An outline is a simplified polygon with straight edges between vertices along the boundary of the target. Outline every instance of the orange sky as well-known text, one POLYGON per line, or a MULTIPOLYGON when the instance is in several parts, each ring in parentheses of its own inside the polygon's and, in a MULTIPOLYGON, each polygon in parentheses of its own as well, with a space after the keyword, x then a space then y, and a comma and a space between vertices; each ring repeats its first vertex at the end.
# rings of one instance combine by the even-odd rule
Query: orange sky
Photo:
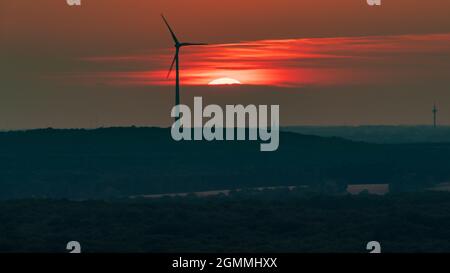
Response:
MULTIPOLYGON (((249 103, 278 102, 286 114, 281 119, 285 124, 412 124, 428 122, 429 105, 436 101, 450 101, 450 83, 446 76, 449 71, 450 0, 382 0, 382 7, 369 7, 364 0, 229 0, 225 1, 195 0, 82 0, 82 7, 68 7, 64 0, 1 0, 0 8, 0 128, 69 127, 84 127, 141 124, 167 126, 171 119, 167 113, 173 102, 173 90, 165 76, 172 57, 172 42, 161 20, 160 12, 165 14, 181 40, 205 42, 216 45, 200 49, 182 49, 182 96, 186 100, 195 93, 208 94, 194 85, 203 85, 215 77, 232 76, 247 84, 263 85, 264 96, 256 95, 246 87, 242 87, 243 92, 217 92, 211 97, 220 102, 249 103), (376 100, 382 105, 369 111, 358 112, 370 108, 367 104, 376 100), (365 105, 361 109, 354 105, 365 105), (242 55, 245 50, 251 54, 242 55)), ((450 111, 441 106, 442 122, 450 124, 450 111)))
POLYGON ((181 35, 194 40, 207 40, 211 43, 227 43, 245 40, 251 40, 315 37, 327 37, 361 35, 375 35, 450 32, 450 20, 448 14, 450 7, 450 0, 384 0, 382 7, 368 7, 365 0, 232 0, 222 1, 200 0, 83 0, 82 7, 68 7, 63 0, 41 0, 37 1, 15 0, 1 0, 1 32, 2 46, 25 48, 31 46, 40 50, 57 48, 61 50, 75 52, 88 52, 100 49, 113 52, 163 47, 167 46, 165 29, 161 28, 159 13, 164 12, 181 35))

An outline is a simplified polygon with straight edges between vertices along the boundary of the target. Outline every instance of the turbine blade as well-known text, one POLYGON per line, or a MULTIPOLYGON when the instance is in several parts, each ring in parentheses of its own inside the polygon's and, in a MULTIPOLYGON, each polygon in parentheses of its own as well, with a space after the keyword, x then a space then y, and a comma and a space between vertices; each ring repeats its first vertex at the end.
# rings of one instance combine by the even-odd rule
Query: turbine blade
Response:
POLYGON ((203 43, 183 43, 179 45, 182 46, 198 46, 207 45, 209 44, 203 43))
POLYGON ((162 18, 164 21, 167 27, 170 32, 173 39, 176 44, 179 44, 179 42, 174 32, 167 21, 163 14, 161 14, 162 18))
POLYGON ((178 49, 174 57, 168 73, 167 76, 167 78, 169 78, 171 73, 173 69, 173 67, 177 58, 178 54, 178 49))

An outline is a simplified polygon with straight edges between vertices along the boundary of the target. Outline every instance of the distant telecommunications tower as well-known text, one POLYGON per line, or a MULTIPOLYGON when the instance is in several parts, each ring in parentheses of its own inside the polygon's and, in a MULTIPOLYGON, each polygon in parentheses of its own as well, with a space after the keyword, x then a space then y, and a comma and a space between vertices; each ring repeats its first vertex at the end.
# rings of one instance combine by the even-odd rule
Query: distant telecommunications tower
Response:
POLYGON ((435 129, 437 126, 437 114, 438 110, 436 106, 436 104, 434 104, 433 109, 433 125, 435 129))

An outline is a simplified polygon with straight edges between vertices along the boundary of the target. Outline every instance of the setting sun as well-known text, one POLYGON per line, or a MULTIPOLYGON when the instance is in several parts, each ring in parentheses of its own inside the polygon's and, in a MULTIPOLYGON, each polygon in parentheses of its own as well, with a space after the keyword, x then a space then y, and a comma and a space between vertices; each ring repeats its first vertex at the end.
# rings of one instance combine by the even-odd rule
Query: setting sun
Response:
POLYGON ((213 80, 214 81, 209 82, 209 85, 228 85, 241 84, 241 82, 235 79, 230 78, 226 77, 225 78, 221 78, 213 80))

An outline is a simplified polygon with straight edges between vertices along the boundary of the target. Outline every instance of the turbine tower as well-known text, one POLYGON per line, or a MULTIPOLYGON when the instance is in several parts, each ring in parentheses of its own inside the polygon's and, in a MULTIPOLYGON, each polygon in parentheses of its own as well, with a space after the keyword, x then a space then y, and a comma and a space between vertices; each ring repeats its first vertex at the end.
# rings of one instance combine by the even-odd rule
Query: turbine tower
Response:
POLYGON ((437 114, 438 110, 436 106, 436 104, 434 104, 432 112, 433 112, 433 125, 435 129, 437 126, 437 114))
MULTIPOLYGON (((200 45, 208 45, 204 43, 188 43, 180 42, 164 16, 164 15, 161 14, 162 18, 168 29, 171 35, 174 42, 174 46, 176 50, 175 53, 173 60, 166 78, 170 78, 169 77, 173 69, 174 63, 176 67, 176 76, 175 97, 175 106, 177 106, 176 111, 177 117, 179 113, 180 95, 180 89, 179 68, 179 54, 181 47, 200 45)), ((175 117, 175 122, 178 118, 175 117)))

